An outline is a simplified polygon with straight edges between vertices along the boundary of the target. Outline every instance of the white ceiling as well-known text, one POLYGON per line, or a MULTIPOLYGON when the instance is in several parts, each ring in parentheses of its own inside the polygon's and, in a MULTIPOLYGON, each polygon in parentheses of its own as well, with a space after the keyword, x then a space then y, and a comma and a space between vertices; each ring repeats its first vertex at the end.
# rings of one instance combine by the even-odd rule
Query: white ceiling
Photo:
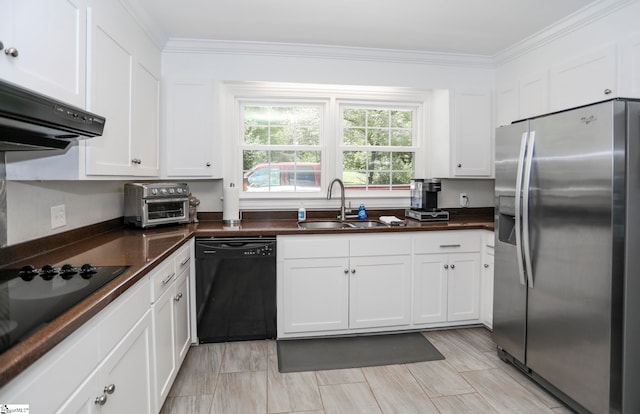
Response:
POLYGON ((491 56, 577 11, 595 0, 179 0, 129 0, 143 10, 168 38, 207 39, 230 41, 247 41, 291 43, 474 54, 491 56))

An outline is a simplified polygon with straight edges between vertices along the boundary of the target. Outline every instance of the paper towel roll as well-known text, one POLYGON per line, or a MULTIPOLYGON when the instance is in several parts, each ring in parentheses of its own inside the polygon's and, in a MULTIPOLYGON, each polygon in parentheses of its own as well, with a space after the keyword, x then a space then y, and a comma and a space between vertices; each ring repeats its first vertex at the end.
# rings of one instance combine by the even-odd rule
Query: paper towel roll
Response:
POLYGON ((239 187, 223 187, 223 223, 236 224, 240 222, 239 211, 239 187))

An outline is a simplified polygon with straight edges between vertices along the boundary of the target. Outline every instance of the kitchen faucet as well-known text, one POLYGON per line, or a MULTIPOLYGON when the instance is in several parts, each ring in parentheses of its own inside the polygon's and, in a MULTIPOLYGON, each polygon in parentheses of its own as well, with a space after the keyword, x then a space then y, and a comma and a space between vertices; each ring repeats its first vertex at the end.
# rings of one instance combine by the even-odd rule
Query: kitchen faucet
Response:
POLYGON ((343 181, 338 178, 336 178, 328 185, 327 198, 329 201, 332 197, 332 188, 335 182, 339 184, 341 192, 341 203, 340 214, 337 218, 341 221, 344 221, 347 217, 345 213, 345 191, 343 181))

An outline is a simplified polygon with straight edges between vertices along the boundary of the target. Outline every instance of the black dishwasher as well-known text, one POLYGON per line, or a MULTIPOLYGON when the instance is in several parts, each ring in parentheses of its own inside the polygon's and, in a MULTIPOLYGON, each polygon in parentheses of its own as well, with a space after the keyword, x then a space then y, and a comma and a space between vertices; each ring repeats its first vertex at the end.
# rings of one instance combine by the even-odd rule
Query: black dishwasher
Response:
POLYGON ((276 338, 276 237, 197 237, 195 241, 197 332, 200 343, 235 341, 276 338))

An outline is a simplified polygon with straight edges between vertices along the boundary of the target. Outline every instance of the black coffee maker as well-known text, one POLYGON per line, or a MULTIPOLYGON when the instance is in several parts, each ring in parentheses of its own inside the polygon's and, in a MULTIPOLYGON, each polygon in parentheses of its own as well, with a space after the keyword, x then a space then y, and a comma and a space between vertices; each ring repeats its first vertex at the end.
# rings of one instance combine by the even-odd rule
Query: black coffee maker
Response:
POLYGON ((438 197, 437 193, 441 191, 441 179, 432 178, 427 180, 423 179, 413 179, 411 185, 411 208, 405 211, 406 217, 421 221, 447 221, 449 218, 449 213, 438 208, 438 197))

